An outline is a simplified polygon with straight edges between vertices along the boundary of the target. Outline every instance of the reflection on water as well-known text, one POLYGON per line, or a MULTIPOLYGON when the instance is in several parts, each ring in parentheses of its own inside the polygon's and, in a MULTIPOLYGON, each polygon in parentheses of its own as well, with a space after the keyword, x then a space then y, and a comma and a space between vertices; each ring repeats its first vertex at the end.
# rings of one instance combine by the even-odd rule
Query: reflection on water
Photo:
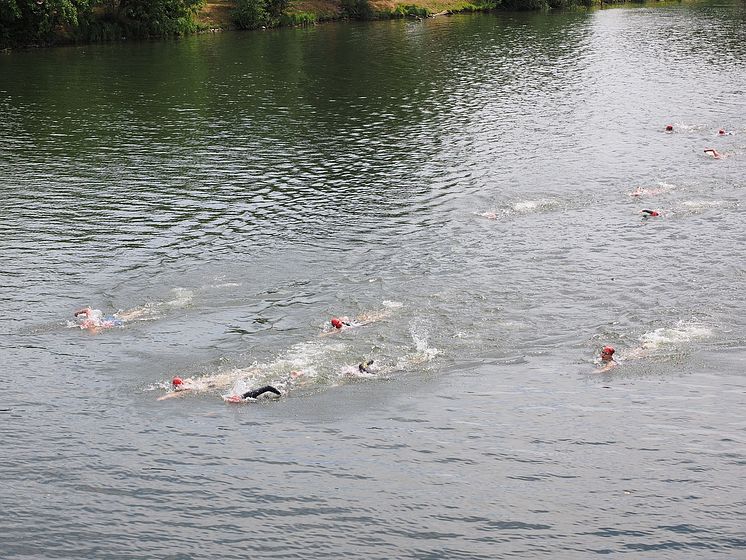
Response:
POLYGON ((746 166, 746 42, 742 3, 557 13, 477 15, 192 37, 178 42, 122 44, 10 53, 0 58, 0 268, 2 272, 0 442, 4 508, 0 544, 7 557, 37 556, 40 541, 57 557, 245 557, 249 550, 275 557, 496 558, 630 553, 659 558, 699 558, 711 551, 734 558, 745 548, 741 489, 744 324, 743 191, 746 166), (141 318, 107 330, 67 329, 75 310, 88 305, 106 312, 139 310, 141 318), (281 401, 228 407, 219 396, 269 383, 286 383, 281 401), (378 314, 376 322, 323 337, 330 317, 378 314), (610 375, 593 375, 595 357, 603 344, 614 344, 622 360, 610 375), (193 378, 201 390, 159 403, 174 375, 193 378), (370 359, 377 365, 372 376, 355 376, 356 365, 370 359), (718 161, 702 155, 707 146, 729 155, 718 161), (644 220, 643 208, 656 208, 662 216, 644 220))

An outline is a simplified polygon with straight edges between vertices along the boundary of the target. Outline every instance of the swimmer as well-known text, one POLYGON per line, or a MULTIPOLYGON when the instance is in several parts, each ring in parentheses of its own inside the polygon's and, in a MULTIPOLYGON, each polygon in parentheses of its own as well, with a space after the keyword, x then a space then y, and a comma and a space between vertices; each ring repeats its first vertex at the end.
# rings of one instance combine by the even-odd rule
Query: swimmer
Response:
POLYGON ((332 328, 330 331, 322 332, 319 336, 324 336, 337 333, 350 328, 364 326, 380 320, 387 317, 391 314, 391 310, 385 309, 383 310, 360 314, 352 321, 348 316, 332 317, 330 321, 332 328))
POLYGON ((608 371, 614 368, 617 364, 613 357, 615 351, 614 347, 608 345, 603 347, 600 356, 602 367, 596 370, 596 373, 603 373, 608 371))
POLYGON ((723 155, 716 151, 716 150, 712 148, 708 148, 704 150, 704 153, 714 158, 715 159, 722 159, 723 155))
POLYGON ((674 128, 673 125, 669 124, 667 126, 666 124, 665 131, 668 132, 673 132, 674 128))
POLYGON ((246 402, 250 400, 254 401, 263 395, 269 393, 278 397, 282 396, 281 392, 276 388, 270 385, 268 385, 257 389, 251 390, 239 395, 224 396, 223 398, 225 402, 236 403, 246 402))
POLYGON ((646 209, 639 211, 644 214, 643 218, 652 217, 658 217, 661 215, 659 211, 646 209))
POLYGON ((374 360, 367 360, 362 362, 361 362, 355 366, 349 365, 343 366, 340 371, 340 374, 345 377, 357 379, 377 377, 377 369, 373 367, 374 360))
POLYGON ((79 325, 80 329, 85 329, 93 331, 104 328, 110 328, 119 326, 123 326, 123 320, 116 315, 110 316, 104 316, 102 311, 99 309, 93 309, 90 307, 86 307, 76 311, 73 316, 77 319, 82 319, 79 325))
POLYGON ((156 399, 160 401, 182 396, 196 388, 196 381, 192 378, 188 378, 184 379, 176 375, 172 380, 171 387, 173 391, 156 399))
POLYGON ((721 129, 718 131, 718 135, 721 136, 733 135, 734 133, 731 131, 726 131, 725 129, 721 129))
POLYGON ((180 397, 193 392, 206 392, 218 389, 229 387, 235 382, 237 378, 252 374, 256 374, 257 370, 254 368, 247 368, 249 369, 233 370, 195 378, 189 377, 183 378, 177 375, 173 378, 171 383, 170 392, 158 398, 159 401, 180 397))
POLYGON ((344 316, 345 317, 333 317, 330 321, 333 328, 340 330, 344 328, 344 327, 348 327, 353 326, 348 317, 344 316))
POLYGON ((374 374, 372 373, 374 373, 371 368, 374 362, 374 360, 368 360, 358 364, 358 369, 360 373, 374 374))
POLYGON ((494 212, 487 211, 479 214, 478 215, 485 218, 492 220, 496 220, 498 215, 494 212))

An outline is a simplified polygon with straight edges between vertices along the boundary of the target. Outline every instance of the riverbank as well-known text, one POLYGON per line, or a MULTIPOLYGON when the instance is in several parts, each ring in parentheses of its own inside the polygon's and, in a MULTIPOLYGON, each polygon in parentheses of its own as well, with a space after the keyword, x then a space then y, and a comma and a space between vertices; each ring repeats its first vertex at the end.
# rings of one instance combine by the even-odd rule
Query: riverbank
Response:
POLYGON ((624 3, 624 0, 416 0, 405 3, 393 0, 153 0, 146 5, 134 0, 120 0, 117 4, 107 0, 93 0, 68 11, 57 9, 58 0, 44 4, 40 10, 34 0, 17 0, 17 9, 6 12, 0 11, 0 48, 50 46, 63 44, 108 42, 126 39, 161 38, 186 35, 197 32, 309 25, 329 20, 367 20, 412 17, 420 18, 466 12, 501 10, 534 11, 545 9, 600 6, 624 3))
MULTIPOLYGON (((438 15, 447 15, 464 12, 485 11, 501 8, 511 9, 510 2, 503 2, 492 0, 414 0, 403 3, 391 0, 296 0, 291 2, 286 12, 287 19, 279 24, 287 25, 344 19, 386 19, 411 16, 424 17, 438 15), (358 13, 349 13, 353 10, 357 9, 358 13)), ((197 22, 203 29, 214 30, 233 29, 237 28, 234 15, 237 5, 236 0, 211 0, 204 3, 197 15, 197 22)), ((538 0, 534 2, 515 4, 514 9, 539 9, 546 6, 559 7, 578 5, 589 7, 624 3, 623 1, 585 0, 574 2, 563 0, 545 2, 538 0)))

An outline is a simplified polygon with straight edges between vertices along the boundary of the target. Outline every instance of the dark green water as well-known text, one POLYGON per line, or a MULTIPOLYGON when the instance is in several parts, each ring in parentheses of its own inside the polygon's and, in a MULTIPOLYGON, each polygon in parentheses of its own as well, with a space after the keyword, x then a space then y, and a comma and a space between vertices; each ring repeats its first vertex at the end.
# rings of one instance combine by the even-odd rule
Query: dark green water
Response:
POLYGON ((599 555, 639 558, 737 558, 746 554, 744 502, 746 367, 744 188, 746 184, 746 37, 743 2, 565 13, 479 15, 190 37, 177 42, 129 43, 0 54, 0 323, 0 556, 14 558, 582 558, 599 555), (305 372, 278 402, 227 406, 220 394, 285 380, 291 369, 305 372), (78 328, 72 312, 88 303, 108 313, 135 308, 137 317, 116 328, 93 332, 78 328), (321 336, 333 315, 374 315, 376 322, 330 336, 321 336), (194 378, 195 390, 183 397, 158 401, 175 375, 194 378), (608 374, 593 373, 598 350, 615 344, 620 364, 608 374), (370 379, 350 375, 366 357, 379 367, 370 379), (703 153, 710 146, 725 155, 716 161, 703 153), (641 209, 658 209, 660 218, 642 218, 641 209))

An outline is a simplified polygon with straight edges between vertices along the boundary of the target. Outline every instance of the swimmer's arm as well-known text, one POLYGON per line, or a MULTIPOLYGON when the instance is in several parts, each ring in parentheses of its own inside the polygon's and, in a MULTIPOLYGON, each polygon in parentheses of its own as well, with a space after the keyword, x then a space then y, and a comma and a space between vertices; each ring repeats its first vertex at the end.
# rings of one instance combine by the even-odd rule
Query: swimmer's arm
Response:
POLYGON ((595 370, 594 373, 603 373, 607 372, 611 370, 618 365, 615 361, 611 361, 600 368, 595 370))
POLYGON ((183 396, 191 390, 189 389, 182 389, 184 390, 174 391, 163 395, 156 400, 161 401, 169 399, 183 396))
POLYGON ((137 307, 132 309, 123 311, 119 311, 114 314, 115 317, 124 321, 127 321, 140 318, 146 314, 146 309, 141 307, 137 307))
POLYGON ((241 399, 246 399, 250 398, 255 399, 261 395, 268 392, 272 393, 278 396, 281 396, 281 392, 279 390, 272 386, 267 385, 258 389, 249 391, 241 395, 241 399))

